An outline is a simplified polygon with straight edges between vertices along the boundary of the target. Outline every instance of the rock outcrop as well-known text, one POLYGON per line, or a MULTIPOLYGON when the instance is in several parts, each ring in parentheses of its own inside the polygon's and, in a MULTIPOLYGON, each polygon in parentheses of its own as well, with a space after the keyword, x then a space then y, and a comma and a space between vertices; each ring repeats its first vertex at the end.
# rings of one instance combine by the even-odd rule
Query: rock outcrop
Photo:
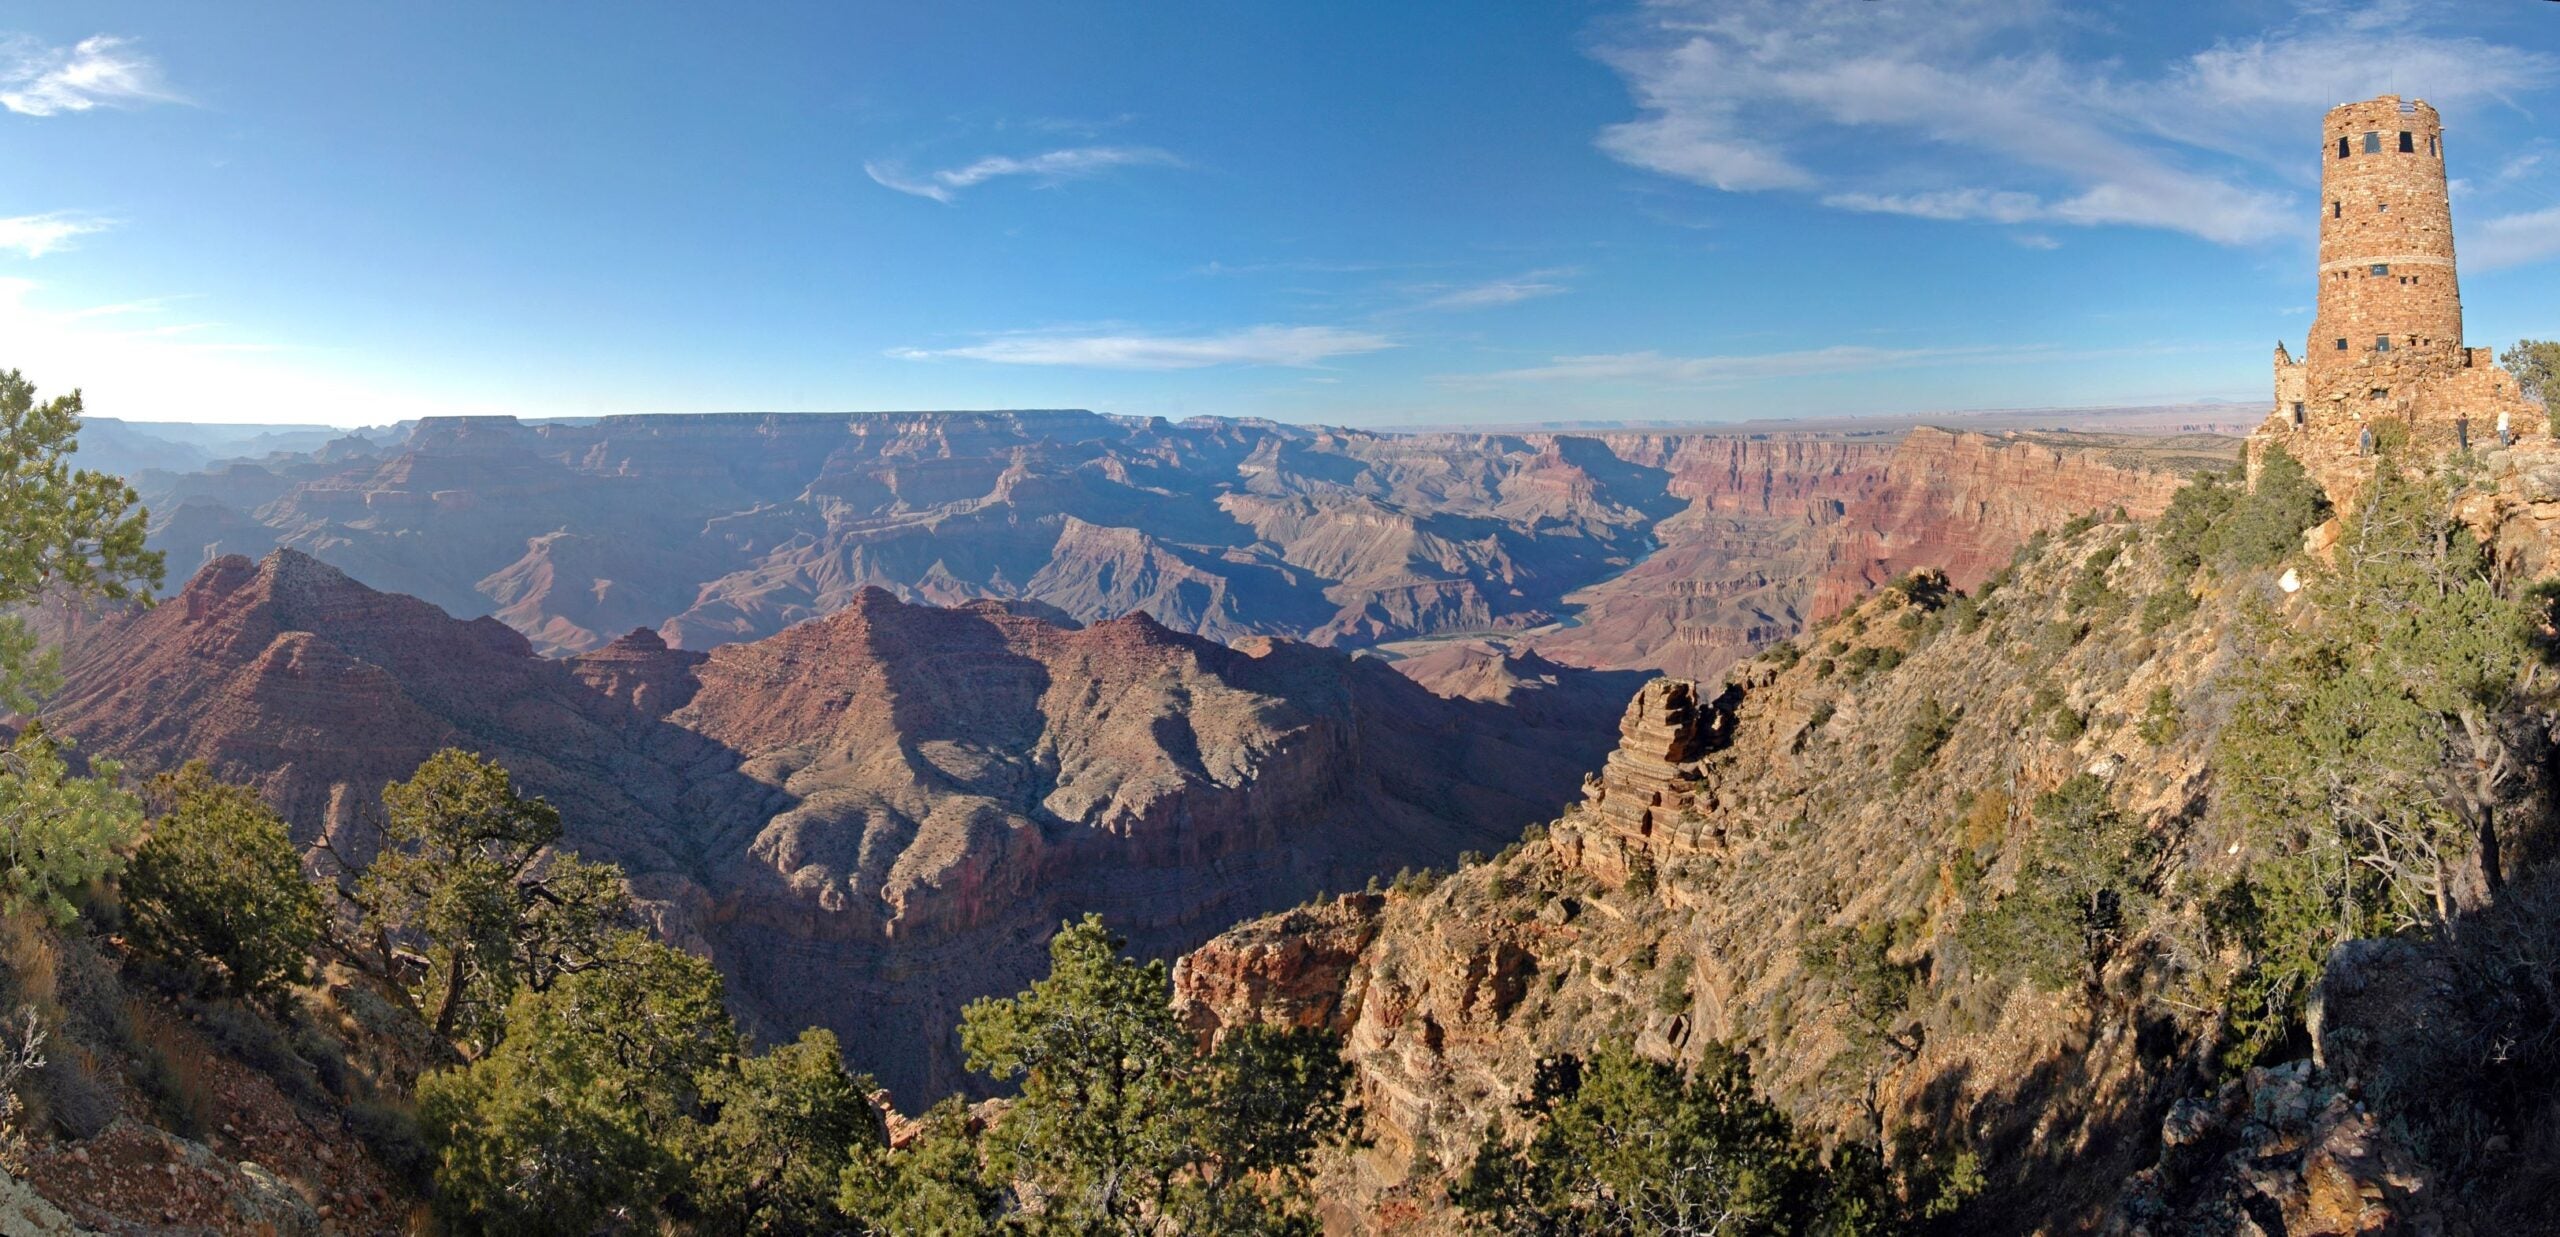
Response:
MULTIPOLYGON (((1872 1140, 1879 1119, 1900 1146, 1958 1131, 2005 1172, 1970 1212, 1987 1232, 2094 1228, 2150 1153, 2123 1128, 2151 1121, 2186 1087, 2195 1026, 2159 1005, 2124 1024, 2088 1020, 2071 997, 1962 960, 1963 916, 1996 900, 2038 827, 2028 805, 2081 772, 2102 768, 2111 800, 2152 825, 2162 846, 2228 863, 2216 841, 2187 836, 2207 754, 2200 735, 2154 744, 2131 725, 2157 687, 2185 700, 2223 664, 2216 614, 2142 637, 2122 607, 2077 642, 2034 643, 2062 614, 2085 563, 2130 595, 2155 586, 2133 554, 2101 553, 2127 531, 2106 523, 2046 548, 1986 605, 1966 600, 1962 617, 1931 589, 1880 590, 1784 653, 1743 663, 1715 687, 1658 679, 1637 693, 1579 805, 1511 850, 1421 890, 1240 926, 1183 961, 1183 1008, 1208 1035, 1245 1020, 1323 1017, 1344 1031, 1371 1144, 1322 1167, 1329 1222, 1341 1231, 1438 1231, 1449 1222, 1443 1193, 1489 1128, 1519 1130, 1516 1107, 1542 1059, 1612 1041, 1664 1060, 1693 1060, 1718 1041, 1748 1052, 1763 1090, 1811 1129, 1872 1140), (1893 964, 1916 976, 1907 1010, 1869 1026, 1824 959, 1822 941, 1865 924, 1885 925, 1893 964), (2058 708, 2085 722, 2057 730, 2042 719, 2058 708), (2149 641, 2147 659, 2123 655, 2133 639, 2149 641)), ((2110 993, 2141 990, 2150 953, 2131 946, 2097 983, 2110 993)))

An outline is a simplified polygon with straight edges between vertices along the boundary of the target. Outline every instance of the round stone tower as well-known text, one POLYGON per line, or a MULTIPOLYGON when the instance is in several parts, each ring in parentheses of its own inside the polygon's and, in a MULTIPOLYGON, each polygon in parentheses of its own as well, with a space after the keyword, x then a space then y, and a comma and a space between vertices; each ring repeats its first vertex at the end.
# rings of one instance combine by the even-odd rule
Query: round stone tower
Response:
POLYGON ((2388 96, 2334 107, 2325 116, 2317 309, 2305 360, 2316 377, 2368 359, 2460 364, 2463 333, 2439 114, 2424 101, 2388 96))

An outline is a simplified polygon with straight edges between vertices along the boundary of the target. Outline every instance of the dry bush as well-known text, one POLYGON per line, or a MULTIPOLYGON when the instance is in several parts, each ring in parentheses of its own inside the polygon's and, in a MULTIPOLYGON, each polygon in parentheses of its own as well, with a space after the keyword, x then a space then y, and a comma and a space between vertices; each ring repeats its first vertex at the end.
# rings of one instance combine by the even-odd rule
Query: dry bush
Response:
POLYGON ((37 1006, 40 1013, 49 1010, 56 998, 59 958, 55 935, 38 914, 27 911, 0 916, 0 971, 5 971, 8 1000, 12 1003, 37 1006))
POLYGON ((213 1089, 213 1060, 199 1039, 167 1014, 145 1001, 131 1001, 127 1010, 136 1031, 138 1083, 154 1101, 172 1131, 190 1137, 220 1124, 220 1103, 213 1089))
POLYGON ((105 1130, 120 1114, 120 1104, 113 1086, 103 1075, 105 1068, 88 1049, 65 1043, 52 1055, 49 1066, 37 1076, 47 1119, 64 1134, 75 1140, 85 1140, 105 1130))

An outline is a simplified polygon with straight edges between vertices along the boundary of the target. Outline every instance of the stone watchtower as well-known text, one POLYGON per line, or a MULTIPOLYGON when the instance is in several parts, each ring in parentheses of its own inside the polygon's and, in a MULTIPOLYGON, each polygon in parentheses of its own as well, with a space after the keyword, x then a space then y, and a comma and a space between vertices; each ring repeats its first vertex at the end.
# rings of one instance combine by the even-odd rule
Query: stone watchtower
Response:
POLYGON ((2437 364, 2458 363, 2463 334, 2440 117, 2428 103, 2386 97, 2332 108, 2325 118, 2317 306, 2306 358, 2315 378, 2343 370, 2369 353, 2418 354, 2437 364))
POLYGON ((2281 442, 2340 496, 2358 487, 2371 468, 2360 452, 2367 434, 2399 436, 2430 452, 2496 447, 2496 422, 2503 411, 2516 435, 2543 431, 2541 412, 2525 402, 2512 376, 2495 367, 2491 349, 2465 347, 2441 119, 2428 103, 2387 95, 2330 109, 2322 123, 2316 313, 2305 353, 2298 361, 2280 342, 2274 354, 2274 408, 2250 447, 2253 464, 2268 442, 2281 442))

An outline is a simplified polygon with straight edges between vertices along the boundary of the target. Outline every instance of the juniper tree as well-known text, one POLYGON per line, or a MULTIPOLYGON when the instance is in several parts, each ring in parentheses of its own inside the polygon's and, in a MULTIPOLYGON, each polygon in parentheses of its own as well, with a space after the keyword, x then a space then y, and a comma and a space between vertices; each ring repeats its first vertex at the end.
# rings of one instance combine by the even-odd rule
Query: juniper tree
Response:
POLYGON ((122 879, 122 894, 136 947, 168 959, 213 966, 217 985, 234 996, 260 995, 302 979, 324 917, 318 891, 305 879, 285 822, 246 787, 221 783, 200 760, 151 781, 149 794, 161 811, 122 879))
MULTIPOLYGON (((56 659, 16 610, 45 598, 146 600, 162 578, 161 556, 144 548, 146 514, 121 478, 71 467, 83 404, 78 391, 37 403, 34 387, 15 370, 0 371, 0 709, 30 713, 59 682, 56 659)), ((61 923, 75 913, 68 894, 121 868, 124 850, 141 829, 139 801, 116 787, 117 766, 97 761, 86 778, 72 776, 55 743, 30 726, 0 758, 0 909, 35 908, 61 923)))
POLYGON ((560 814, 545 801, 518 795, 505 768, 469 753, 449 748, 429 757, 410 779, 385 787, 384 846, 350 895, 369 940, 364 950, 378 971, 406 979, 421 1012, 439 1038, 482 1047, 494 1038, 500 1013, 520 983, 542 992, 564 975, 598 965, 603 943, 628 910, 619 870, 545 853, 561 836, 560 814))

